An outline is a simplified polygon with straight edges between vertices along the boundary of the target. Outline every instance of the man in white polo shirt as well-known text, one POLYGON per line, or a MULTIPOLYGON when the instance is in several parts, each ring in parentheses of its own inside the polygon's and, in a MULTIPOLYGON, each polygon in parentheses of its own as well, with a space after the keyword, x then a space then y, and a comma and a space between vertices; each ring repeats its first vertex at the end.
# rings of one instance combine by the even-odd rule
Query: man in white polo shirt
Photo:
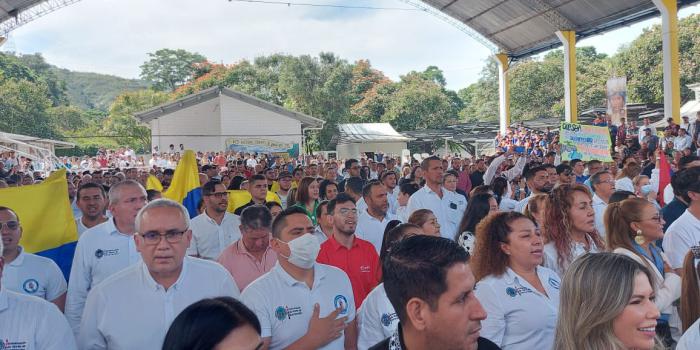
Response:
POLYGON ((79 238, 73 260, 68 289, 65 313, 69 323, 77 336, 79 330, 80 320, 88 292, 96 285, 113 274, 141 260, 141 256, 136 249, 133 237, 135 230, 135 218, 140 209, 145 205, 147 196, 144 187, 132 180, 126 180, 112 186, 109 192, 109 208, 112 214, 113 218, 88 230, 79 238))
POLYGON ((454 239, 458 229, 458 226, 467 207, 467 202, 464 196, 458 194, 447 190, 443 190, 442 186, 443 168, 441 159, 435 156, 431 156, 422 161, 421 166, 426 181, 425 185, 411 196, 408 202, 408 211, 409 215, 419 209, 430 209, 436 217, 440 225, 440 232, 442 237, 454 239))
POLYGON ((227 212, 228 202, 228 193, 225 186, 220 182, 215 179, 206 183, 202 188, 202 192, 205 209, 203 213, 192 219, 191 227, 192 233, 192 241, 187 251, 187 255, 213 260, 217 259, 223 250, 231 244, 241 238, 240 226, 241 222, 238 216, 227 212))
POLYGON ((390 220, 394 220, 396 217, 388 212, 388 198, 385 186, 377 180, 370 180, 364 187, 362 192, 366 205, 366 209, 362 210, 358 209, 358 219, 356 233, 357 237, 370 242, 375 248, 378 255, 380 253, 385 229, 390 220))
POLYGON ((276 350, 281 349, 319 349, 330 350, 352 349, 356 348, 357 333, 354 320, 355 310, 352 287, 346 274, 341 269, 314 262, 321 248, 317 238, 313 236, 314 226, 303 209, 298 207, 291 207, 279 214, 273 222, 271 246, 278 254, 278 262, 272 270, 250 284, 242 293, 241 300, 254 311, 261 324, 264 349, 276 350))
MULTIPOLYGON (((9 290, 19 293, 36 296, 51 302, 63 311, 65 304, 67 285, 62 272, 53 260, 33 254, 27 253, 18 245, 23 232, 20 221, 16 213, 10 208, 0 206, 0 231, 2 235, 2 240, 5 248, 2 257, 5 263, 4 272, 2 276, 2 285, 9 290)), ((0 339, 2 334, 0 329, 0 339)))
POLYGON ((81 185, 76 194, 76 203, 82 214, 81 216, 75 219, 78 230, 78 235, 81 236, 86 230, 102 223, 106 222, 109 218, 105 215, 105 211, 107 204, 107 200, 105 191, 102 185, 92 182, 81 185))
POLYGON ((683 261, 692 246, 696 246, 700 240, 700 167, 693 167, 682 170, 675 174, 674 184, 678 184, 679 188, 686 188, 687 190, 682 196, 683 200, 688 203, 688 207, 682 215, 669 226, 663 239, 663 247, 669 259, 671 267, 680 275, 682 276, 683 261))
POLYGON ((92 289, 87 299, 78 337, 78 344, 81 349, 160 349, 167 331, 174 318, 186 307, 202 299, 223 296, 236 297, 240 294, 229 273, 218 263, 185 256, 191 237, 190 222, 187 210, 180 204, 168 199, 159 199, 148 204, 137 214, 134 240, 144 260, 113 275, 92 289))
MULTIPOLYGON (((36 349, 47 350, 70 350, 77 349, 74 337, 66 320, 56 306, 42 299, 16 293, 7 289, 4 283, 0 282, 0 349, 23 349, 32 350, 36 349)), ((0 240, 0 281, 4 281, 3 277, 6 266, 3 257, 3 240, 0 240)), ((4 229, 8 222, 0 218, 0 229, 4 229)))

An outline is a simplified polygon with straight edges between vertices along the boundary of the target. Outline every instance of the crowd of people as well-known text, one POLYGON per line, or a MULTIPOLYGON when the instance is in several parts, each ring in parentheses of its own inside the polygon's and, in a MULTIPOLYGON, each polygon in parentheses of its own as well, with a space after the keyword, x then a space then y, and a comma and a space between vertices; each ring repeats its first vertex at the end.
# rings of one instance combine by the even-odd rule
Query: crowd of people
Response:
MULTIPOLYGON (((490 157, 431 156, 406 162, 390 156, 341 160, 307 156, 299 159, 230 152, 197 152, 202 197, 198 215, 191 218, 186 208, 148 187, 149 176, 156 177, 167 191, 181 153, 173 145, 145 162, 130 149, 102 150, 94 157, 70 161, 66 182, 79 236, 68 280, 52 260, 23 251, 20 237, 42 233, 23 231, 23 218, 10 206, 0 207, 0 275, 0 337, 7 349, 564 349, 698 349, 700 339, 700 159, 692 153, 694 141, 690 142, 691 153, 669 157, 671 182, 662 189, 662 144, 652 152, 612 150, 613 162, 561 160, 556 134, 515 129, 498 138, 498 154, 490 157), (230 207, 232 191, 248 191, 250 201, 235 208, 230 207)), ((3 187, 33 185, 43 178, 8 152, 0 160, 0 197, 3 187)))

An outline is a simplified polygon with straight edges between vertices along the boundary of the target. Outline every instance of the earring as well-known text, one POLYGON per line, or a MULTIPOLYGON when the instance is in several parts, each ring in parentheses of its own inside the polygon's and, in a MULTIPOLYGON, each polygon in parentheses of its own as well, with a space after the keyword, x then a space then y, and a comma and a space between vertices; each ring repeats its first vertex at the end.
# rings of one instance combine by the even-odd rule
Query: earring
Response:
POLYGON ((634 239, 636 243, 640 245, 644 243, 645 243, 645 239, 643 235, 642 234, 642 230, 637 230, 636 233, 636 235, 634 239))

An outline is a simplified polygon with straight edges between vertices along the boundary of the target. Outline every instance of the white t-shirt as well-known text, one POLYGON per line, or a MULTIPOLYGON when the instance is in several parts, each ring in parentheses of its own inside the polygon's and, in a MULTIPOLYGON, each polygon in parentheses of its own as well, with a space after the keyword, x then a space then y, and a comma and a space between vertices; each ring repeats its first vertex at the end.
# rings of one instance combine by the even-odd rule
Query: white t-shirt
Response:
POLYGON ((518 205, 518 201, 515 200, 510 198, 506 198, 505 196, 501 198, 501 201, 499 205, 499 210, 502 211, 508 212, 516 210, 516 209, 518 205))
POLYGON ((594 193, 592 201, 592 206, 594 210, 595 214, 595 227, 599 234, 604 238, 606 234, 604 222, 604 213, 607 208, 608 204, 603 201, 600 197, 595 194, 594 193))
POLYGON ((482 323, 481 336, 492 341, 505 350, 512 349, 551 349, 553 345, 558 315, 560 280, 556 272, 544 267, 537 267, 537 274, 542 285, 546 291, 546 295, 542 294, 528 282, 508 267, 502 276, 489 275, 476 284, 475 295, 486 311, 487 317, 482 323))
POLYGON ((203 258, 213 260, 217 259, 223 250, 231 244, 241 238, 240 226, 241 222, 238 216, 227 212, 224 215, 221 226, 204 212, 191 220, 192 239, 189 247, 187 251, 187 255, 197 255, 203 258))
MULTIPOLYGON (((319 317, 326 317, 337 308, 343 306, 343 310, 337 317, 348 317, 348 322, 352 322, 355 317, 355 306, 351 284, 345 272, 335 267, 318 263, 314 264, 314 281, 311 289, 303 282, 298 281, 290 275, 277 263, 272 270, 259 278, 247 286, 241 295, 241 299, 257 316, 260 322, 262 330, 261 334, 262 338, 270 338, 270 350, 284 349, 306 334, 313 310, 314 304, 318 303, 320 307, 319 317)), ((344 350, 344 335, 323 346, 320 350, 344 350)))
POLYGON ((378 254, 381 252, 381 248, 384 236, 384 231, 389 221, 396 219, 392 214, 388 213, 385 216, 381 221, 370 215, 366 209, 359 213, 356 230, 356 236, 371 243, 375 248, 378 254))
POLYGON ((129 266, 141 261, 141 255, 136 249, 133 235, 125 234, 118 231, 112 218, 103 223, 89 229, 79 238, 73 259, 66 301, 65 316, 77 336, 79 329, 80 321, 88 291, 111 275, 129 266))
MULTIPOLYGON (((51 302, 67 292, 67 285, 64 277, 61 271, 57 265, 53 260, 33 254, 24 252, 20 246, 20 253, 15 260, 5 266, 2 272, 1 286, 11 291, 23 294, 31 295, 39 297, 51 302)), ((0 338, 2 334, 0 331, 0 338)))
POLYGON ((459 224, 467 207, 467 201, 465 197, 442 187, 442 198, 439 197, 437 193, 433 191, 427 186, 423 186, 409 198, 408 205, 408 209, 409 215, 419 209, 430 209, 436 217, 440 225, 440 233, 443 238, 453 239, 456 235, 459 224))
POLYGON ((75 339, 65 318, 55 305, 44 300, 30 296, 20 294, 7 290, 3 285, 0 289, 0 349, 43 350, 72 350, 77 349, 75 339))
POLYGON ((700 344, 700 318, 689 327, 679 340, 676 346, 675 350, 696 350, 700 344))
POLYGON ((229 272, 218 263, 190 257, 185 257, 180 275, 176 282, 166 290, 153 279, 145 263, 141 262, 118 272, 91 290, 87 300, 78 338, 80 349, 160 349, 166 334, 174 318, 186 307, 202 299, 223 296, 236 297, 240 294, 229 272))
POLYGON ((386 294, 383 283, 381 283, 368 294, 361 306, 357 311, 358 339, 358 349, 365 350, 391 336, 397 328, 399 321, 396 313, 386 294))
POLYGON ((578 257, 586 253, 596 253, 601 250, 591 241, 589 243, 589 251, 586 251, 584 244, 577 242, 572 242, 570 251, 571 255, 571 261, 565 261, 564 263, 563 270, 559 265, 558 260, 557 249, 553 241, 546 244, 543 249, 544 255, 544 261, 543 266, 556 272, 561 278, 569 264, 578 257))
POLYGON ((667 228, 663 241, 663 247, 666 254, 670 261, 671 267, 675 269, 682 268, 684 257, 690 251, 690 247, 700 245, 700 221, 687 208, 686 211, 675 221, 667 228))
POLYGON ((396 211, 396 215, 397 219, 401 221, 403 223, 407 223, 409 215, 407 206, 399 206, 396 211))

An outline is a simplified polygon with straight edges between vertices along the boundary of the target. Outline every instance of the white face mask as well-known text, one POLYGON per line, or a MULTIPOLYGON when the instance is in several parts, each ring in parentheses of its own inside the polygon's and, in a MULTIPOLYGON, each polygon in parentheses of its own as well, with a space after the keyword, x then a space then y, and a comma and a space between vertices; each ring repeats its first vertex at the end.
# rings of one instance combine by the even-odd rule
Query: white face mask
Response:
POLYGON ((290 249, 290 256, 286 257, 291 264, 303 269, 311 269, 314 265, 320 250, 320 244, 318 239, 311 233, 307 233, 299 237, 288 242, 285 242, 278 239, 279 241, 288 245, 290 249))

